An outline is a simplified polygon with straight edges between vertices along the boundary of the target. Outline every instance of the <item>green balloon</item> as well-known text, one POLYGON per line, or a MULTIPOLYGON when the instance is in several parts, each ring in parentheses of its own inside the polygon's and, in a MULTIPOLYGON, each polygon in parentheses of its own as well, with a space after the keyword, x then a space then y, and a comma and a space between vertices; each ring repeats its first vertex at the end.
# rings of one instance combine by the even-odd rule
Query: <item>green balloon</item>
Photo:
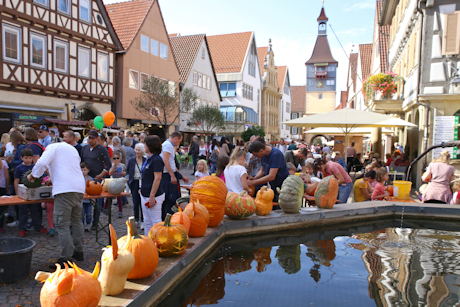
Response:
POLYGON ((100 116, 96 116, 94 119, 94 125, 96 128, 97 129, 102 129, 104 126, 104 122, 102 117, 100 116))

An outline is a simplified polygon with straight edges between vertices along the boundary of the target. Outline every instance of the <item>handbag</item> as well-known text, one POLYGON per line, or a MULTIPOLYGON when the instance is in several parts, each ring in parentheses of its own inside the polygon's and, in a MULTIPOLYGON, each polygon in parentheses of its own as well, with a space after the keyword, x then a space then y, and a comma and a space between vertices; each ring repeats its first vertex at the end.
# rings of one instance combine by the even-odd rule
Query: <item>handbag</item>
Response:
POLYGON ((218 157, 215 151, 216 150, 213 150, 211 156, 209 157, 209 161, 213 163, 217 163, 218 159, 218 157))

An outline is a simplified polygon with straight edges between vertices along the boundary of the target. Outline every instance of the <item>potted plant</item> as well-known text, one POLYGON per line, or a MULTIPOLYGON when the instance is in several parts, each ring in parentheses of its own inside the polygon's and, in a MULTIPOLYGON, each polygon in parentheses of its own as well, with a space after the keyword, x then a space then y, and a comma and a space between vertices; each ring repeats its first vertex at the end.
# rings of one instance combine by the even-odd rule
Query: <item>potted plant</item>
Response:
POLYGON ((402 79, 400 76, 393 72, 388 72, 386 73, 380 73, 370 76, 364 81, 362 90, 365 101, 368 101, 373 98, 378 99, 390 99, 391 95, 395 94, 397 92, 398 84, 402 79))

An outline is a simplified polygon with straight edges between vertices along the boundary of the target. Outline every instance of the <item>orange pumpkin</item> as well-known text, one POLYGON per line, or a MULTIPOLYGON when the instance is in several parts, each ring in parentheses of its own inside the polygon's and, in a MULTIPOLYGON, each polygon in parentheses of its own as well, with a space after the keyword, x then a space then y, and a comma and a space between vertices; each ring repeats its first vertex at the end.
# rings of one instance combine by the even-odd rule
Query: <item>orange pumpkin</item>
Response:
POLYGON ((316 191, 317 191, 317 187, 307 195, 312 196, 314 196, 316 191))
POLYGON ((60 265, 56 264, 57 268, 55 272, 48 277, 43 285, 40 294, 40 303, 42 307, 56 307, 60 306, 73 307, 85 306, 94 307, 98 306, 101 296, 102 291, 101 286, 97 278, 99 274, 99 262, 97 262, 93 274, 83 270, 81 270, 76 264, 68 262, 71 268, 64 262, 65 269, 61 269, 60 265))
POLYGON ((264 216, 269 214, 272 211, 273 207, 274 191, 271 189, 267 189, 267 187, 266 186, 262 186, 260 190, 257 193, 256 199, 255 200, 256 210, 256 214, 260 216, 264 216))
POLYGON ((227 188, 224 182, 220 178, 213 176, 205 176, 193 183, 193 186, 190 192, 190 202, 196 202, 198 199, 202 205, 206 207, 209 213, 209 227, 213 227, 218 225, 221 221, 225 213, 225 204, 227 193, 227 188))
POLYGON ((389 196, 393 196, 394 190, 394 186, 391 185, 387 187, 387 192, 391 195, 389 196))
POLYGON ((254 197, 255 193, 255 186, 251 186, 249 187, 250 191, 249 195, 252 197, 254 197))
POLYGON ((148 237, 139 235, 135 223, 134 217, 130 217, 126 223, 128 228, 128 234, 118 240, 119 249, 125 249, 131 251, 135 258, 135 266, 128 275, 127 279, 140 279, 152 275, 158 265, 159 259, 159 254, 155 243, 148 237))
POLYGON ((237 220, 241 220, 254 214, 256 210, 256 207, 253 198, 246 193, 248 192, 244 190, 240 193, 230 192, 227 195, 225 213, 229 218, 237 220))
POLYGON ((102 184, 96 181, 91 181, 88 179, 86 183, 86 194, 88 195, 97 196, 95 195, 100 195, 102 191, 102 184))
POLYGON ((315 201, 318 208, 329 209, 333 207, 336 202, 337 197, 339 188, 338 183, 334 176, 330 175, 322 179, 318 185, 317 189, 315 193, 315 201))
POLYGON ((270 254, 271 254, 272 247, 265 247, 267 248, 262 248, 256 249, 253 251, 255 260, 257 263, 257 270, 259 273, 265 271, 265 266, 270 264, 272 263, 270 254))
POLYGON ((206 208, 197 200, 196 202, 190 202, 186 207, 184 212, 190 219, 191 223, 189 233, 189 237, 200 237, 204 235, 208 226, 209 220, 209 214, 206 208))
POLYGON ((179 211, 172 215, 171 219, 171 223, 178 224, 180 224, 184 226, 187 232, 188 233, 189 233, 191 222, 189 217, 183 212, 181 208, 178 208, 179 211))
POLYGON ((165 257, 178 255, 183 253, 187 247, 189 238, 186 230, 184 226, 180 224, 171 224, 171 215, 167 214, 164 222, 160 222, 155 225, 149 230, 148 237, 157 243, 158 252, 161 257, 165 257))

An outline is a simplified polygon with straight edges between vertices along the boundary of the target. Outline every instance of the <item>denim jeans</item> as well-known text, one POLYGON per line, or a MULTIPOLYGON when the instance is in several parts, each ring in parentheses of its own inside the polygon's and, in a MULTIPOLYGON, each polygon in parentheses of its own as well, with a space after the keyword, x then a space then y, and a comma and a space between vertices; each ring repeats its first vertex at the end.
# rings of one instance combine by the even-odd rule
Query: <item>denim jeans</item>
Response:
POLYGON ((140 219, 141 223, 143 221, 143 217, 141 204, 141 200, 139 192, 139 180, 134 179, 131 184, 131 188, 130 186, 132 198, 134 211, 134 216, 137 223, 140 219))
POLYGON ((196 170, 196 167, 198 160, 199 157, 197 156, 192 156, 193 160, 193 164, 194 168, 193 171, 195 174, 196 170))
POLYGON ((344 183, 339 186, 339 191, 337 199, 341 202, 339 203, 347 203, 347 201, 352 189, 353 189, 353 183, 344 183))
POLYGON ((83 226, 85 223, 85 218, 86 220, 86 225, 90 225, 92 222, 92 206, 90 202, 84 202, 82 205, 83 209, 82 210, 82 220, 83 226))
POLYGON ((22 231, 26 231, 27 225, 28 216, 28 212, 30 209, 32 220, 32 224, 33 226, 36 231, 40 231, 42 227, 40 215, 41 206, 40 202, 35 204, 26 204, 18 205, 19 207, 19 230, 22 231))
POLYGON ((210 174, 216 173, 217 166, 217 162, 211 162, 211 169, 210 174))

